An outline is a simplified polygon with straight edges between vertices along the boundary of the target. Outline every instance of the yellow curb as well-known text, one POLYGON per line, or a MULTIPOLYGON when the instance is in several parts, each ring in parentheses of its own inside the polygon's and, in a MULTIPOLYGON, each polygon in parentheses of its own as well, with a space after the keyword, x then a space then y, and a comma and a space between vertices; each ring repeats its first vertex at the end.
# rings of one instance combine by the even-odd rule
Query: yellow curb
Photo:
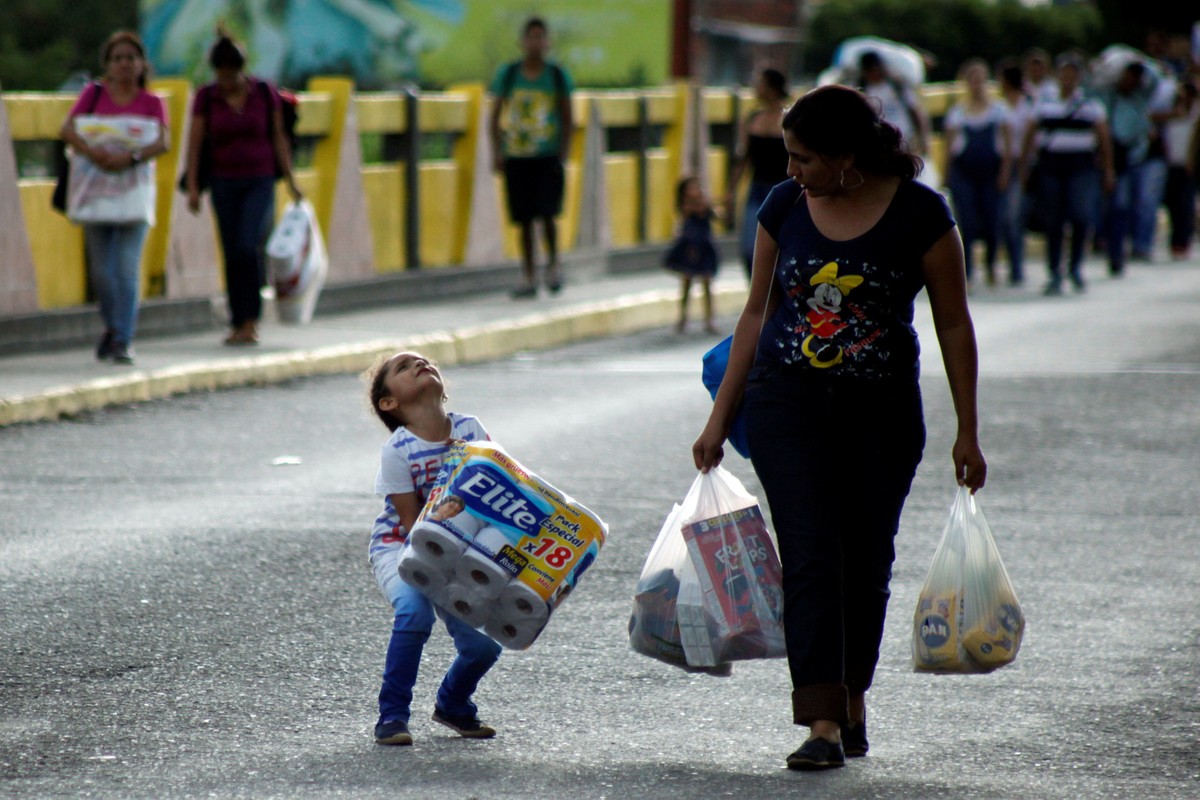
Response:
MULTIPOLYGON (((678 293, 654 291, 615 300, 601 301, 557 312, 536 313, 513 320, 459 330, 392 339, 384 339, 240 359, 216 360, 97 380, 77 386, 56 387, 34 395, 0 398, 0 427, 25 422, 46 422, 110 406, 149 401, 187 393, 276 383, 316 375, 365 372, 379 360, 401 350, 418 350, 444 366, 497 360, 522 351, 548 349, 576 341, 629 334, 673 323, 678 312, 678 293)), ((718 287, 714 292, 714 306, 719 314, 737 313, 745 303, 747 290, 718 287)))

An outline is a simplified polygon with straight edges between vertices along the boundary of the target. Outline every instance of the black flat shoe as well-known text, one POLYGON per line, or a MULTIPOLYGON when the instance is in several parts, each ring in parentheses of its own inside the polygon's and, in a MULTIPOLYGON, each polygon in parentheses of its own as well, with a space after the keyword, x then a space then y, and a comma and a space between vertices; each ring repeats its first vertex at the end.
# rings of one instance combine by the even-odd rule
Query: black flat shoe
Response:
POLYGON ((96 356, 97 360, 104 361, 108 360, 113 356, 114 338, 114 331, 111 329, 107 329, 97 345, 96 352, 96 356))
POLYGON ((786 763, 788 769, 804 771, 822 770, 841 767, 845 766, 845 755, 841 743, 833 743, 816 735, 807 741, 798 749, 787 757, 786 763))
POLYGON ((869 750, 869 744, 867 738, 866 725, 865 721, 849 726, 841 726, 840 731, 844 755, 848 758, 854 758, 866 756, 869 750))

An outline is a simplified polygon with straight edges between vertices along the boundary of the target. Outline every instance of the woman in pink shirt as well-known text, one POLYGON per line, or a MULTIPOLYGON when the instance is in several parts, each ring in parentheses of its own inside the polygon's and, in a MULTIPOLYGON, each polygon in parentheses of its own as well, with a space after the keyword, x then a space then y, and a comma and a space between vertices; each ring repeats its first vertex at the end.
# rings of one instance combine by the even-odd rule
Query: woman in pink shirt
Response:
MULTIPOLYGON (((106 173, 129 173, 169 150, 166 112, 162 100, 145 89, 147 69, 144 46, 137 34, 120 30, 108 38, 100 52, 105 74, 102 80, 86 86, 62 125, 60 136, 76 156, 80 156, 106 173), (111 142, 90 144, 76 128, 76 116, 101 116, 144 117, 158 124, 158 138, 152 143, 133 148, 117 146, 111 142)), ((99 222, 83 223, 92 287, 98 299, 105 329, 96 351, 97 359, 128 365, 134 362, 132 344, 139 310, 140 292, 140 260, 149 222, 114 224, 99 222)))
POLYGON ((217 80, 201 88, 194 97, 188 151, 187 189, 189 209, 198 213, 202 187, 200 169, 202 149, 208 147, 212 204, 217 217, 223 253, 231 332, 224 342, 229 345, 255 345, 258 340, 257 324, 261 317, 261 287, 266 283, 264 246, 275 216, 275 183, 278 177, 286 180, 293 199, 302 197, 293 177, 291 151, 283 131, 280 96, 271 84, 245 74, 246 57, 241 47, 221 31, 208 57, 217 80))

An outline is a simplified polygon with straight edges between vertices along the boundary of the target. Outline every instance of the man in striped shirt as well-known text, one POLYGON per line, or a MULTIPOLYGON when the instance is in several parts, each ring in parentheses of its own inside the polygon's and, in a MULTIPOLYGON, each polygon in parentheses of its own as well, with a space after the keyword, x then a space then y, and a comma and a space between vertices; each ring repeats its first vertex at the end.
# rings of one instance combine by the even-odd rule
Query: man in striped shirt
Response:
POLYGON ((1101 191, 1111 192, 1114 184, 1111 143, 1105 109, 1101 103, 1086 96, 1081 87, 1083 59, 1074 54, 1063 54, 1056 61, 1059 86, 1058 94, 1038 97, 1022 150, 1021 173, 1034 195, 1034 213, 1039 214, 1045 230, 1048 276, 1045 295, 1062 294, 1062 260, 1065 229, 1070 225, 1071 237, 1068 275, 1076 291, 1083 291, 1085 285, 1081 270, 1089 236, 1096 217, 1101 191))

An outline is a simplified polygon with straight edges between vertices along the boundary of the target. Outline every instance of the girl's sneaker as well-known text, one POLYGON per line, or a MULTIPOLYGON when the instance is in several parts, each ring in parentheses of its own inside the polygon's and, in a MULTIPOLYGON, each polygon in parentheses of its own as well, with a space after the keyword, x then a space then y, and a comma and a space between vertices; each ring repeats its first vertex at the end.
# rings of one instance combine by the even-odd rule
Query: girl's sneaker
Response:
POLYGON ((413 739, 405 722, 400 719, 376 724, 374 733, 376 743, 382 745, 413 745, 413 739))
POLYGON ((474 716, 458 716, 446 714, 436 706, 431 719, 450 728, 464 738, 490 738, 496 735, 495 729, 483 724, 474 716))

